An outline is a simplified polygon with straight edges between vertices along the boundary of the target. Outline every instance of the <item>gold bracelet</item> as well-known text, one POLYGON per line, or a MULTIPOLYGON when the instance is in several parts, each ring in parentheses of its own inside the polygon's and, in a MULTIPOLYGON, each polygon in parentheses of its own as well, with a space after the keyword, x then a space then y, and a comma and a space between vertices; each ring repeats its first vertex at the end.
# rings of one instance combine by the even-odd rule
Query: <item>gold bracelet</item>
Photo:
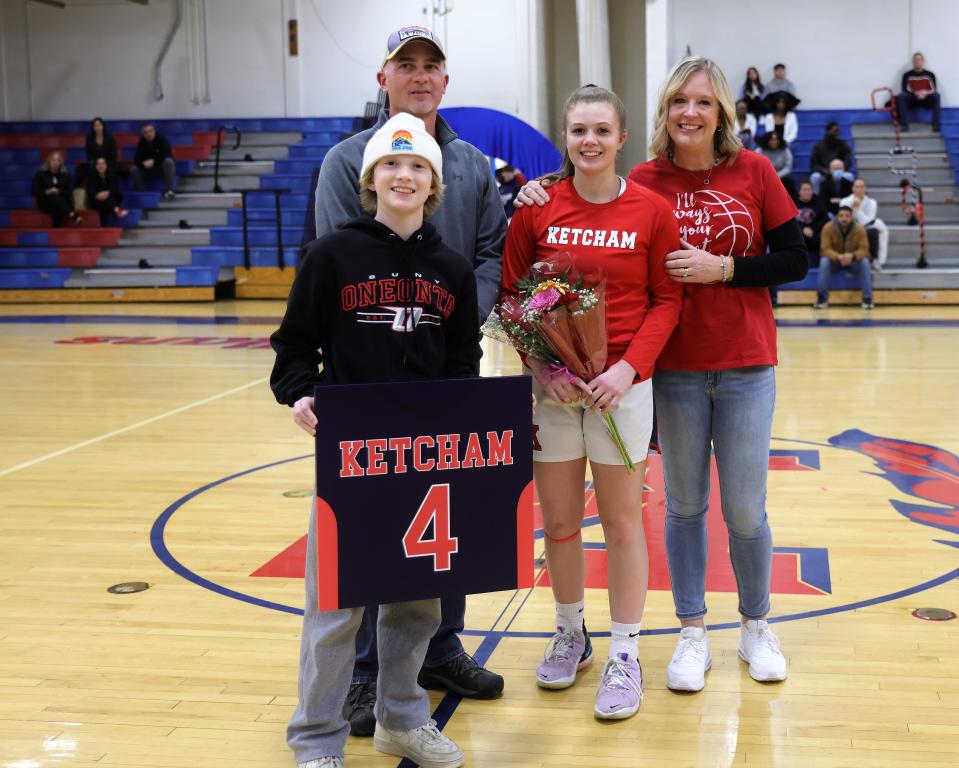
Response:
POLYGON ((728 258, 729 264, 729 270, 727 282, 731 282, 734 274, 735 260, 733 257, 729 256, 728 258))

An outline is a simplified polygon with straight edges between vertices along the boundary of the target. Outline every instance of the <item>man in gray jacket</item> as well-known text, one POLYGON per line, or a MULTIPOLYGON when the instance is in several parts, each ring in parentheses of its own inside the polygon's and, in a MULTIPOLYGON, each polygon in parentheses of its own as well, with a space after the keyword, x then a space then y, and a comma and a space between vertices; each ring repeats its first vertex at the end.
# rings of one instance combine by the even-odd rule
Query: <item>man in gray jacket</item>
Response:
MULTIPOLYGON (((476 275, 480 321, 485 320, 499 296, 501 272, 501 257, 507 222, 488 160, 479 150, 459 138, 437 111, 449 80, 441 41, 425 27, 409 26, 390 35, 381 70, 376 74, 380 88, 389 95, 389 112, 383 111, 374 127, 350 137, 331 149, 321 165, 315 196, 316 237, 320 237, 353 218, 364 215, 359 202, 358 183, 363 152, 374 132, 392 116, 404 111, 420 118, 440 145, 446 189, 443 205, 427 220, 435 226, 444 243, 470 261, 476 275)), ((494 698, 503 691, 504 678, 480 666, 464 649, 457 634, 464 628, 465 597, 441 599, 442 621, 430 644, 418 682, 424 687, 445 689, 471 698, 494 698)), ((367 608, 356 639, 357 653, 353 679, 343 712, 354 736, 371 736, 376 723, 373 715, 378 667, 376 627, 377 608, 367 608)), ((294 749, 310 739, 309 703, 311 682, 305 674, 300 681, 300 702, 288 727, 287 740, 294 749)), ((304 621, 308 626, 317 613, 315 601, 308 600, 304 621)), ((302 654, 314 655, 309 645, 310 631, 304 631, 302 654)), ((307 563, 307 579, 311 572, 307 563)))

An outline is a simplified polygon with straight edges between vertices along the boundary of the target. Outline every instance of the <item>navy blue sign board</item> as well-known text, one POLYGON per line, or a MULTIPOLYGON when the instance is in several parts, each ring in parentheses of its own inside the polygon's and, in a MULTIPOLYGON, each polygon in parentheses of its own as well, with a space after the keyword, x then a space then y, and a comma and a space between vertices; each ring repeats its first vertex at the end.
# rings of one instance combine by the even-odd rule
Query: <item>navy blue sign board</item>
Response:
POLYGON ((314 408, 318 418, 316 441, 316 528, 319 610, 533 587, 533 519, 531 381, 527 376, 502 377, 316 387, 314 408))

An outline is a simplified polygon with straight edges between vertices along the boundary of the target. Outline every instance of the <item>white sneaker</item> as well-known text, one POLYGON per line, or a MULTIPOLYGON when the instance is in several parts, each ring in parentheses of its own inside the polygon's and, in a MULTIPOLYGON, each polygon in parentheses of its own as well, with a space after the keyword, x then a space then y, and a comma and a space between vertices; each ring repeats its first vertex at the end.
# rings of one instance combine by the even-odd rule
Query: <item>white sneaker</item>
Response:
POLYGON ((297 764, 298 768, 344 768, 344 760, 342 757, 334 756, 329 756, 297 764))
POLYGON ((387 729, 377 721, 374 733, 374 746, 377 750, 391 755, 408 758, 422 768, 457 768, 465 763, 465 756, 462 750, 436 727, 435 721, 431 720, 424 725, 408 731, 395 731, 387 729))
POLYGON ((741 626, 741 637, 738 652, 741 659, 749 664, 749 674, 755 680, 764 682, 785 680, 787 673, 787 662, 780 649, 778 639, 765 620, 750 620, 741 626))
POLYGON ((691 626, 682 628, 676 648, 667 669, 667 687, 673 690, 690 691, 701 691, 705 684, 705 672, 711 668, 711 658, 705 629, 691 626))

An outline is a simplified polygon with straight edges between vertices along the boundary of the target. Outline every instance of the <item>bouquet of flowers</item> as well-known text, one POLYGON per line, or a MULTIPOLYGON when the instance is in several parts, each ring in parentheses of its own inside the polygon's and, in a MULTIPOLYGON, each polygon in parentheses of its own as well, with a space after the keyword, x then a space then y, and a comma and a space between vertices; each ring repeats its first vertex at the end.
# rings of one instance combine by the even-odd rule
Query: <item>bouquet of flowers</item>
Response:
MULTIPOLYGON (((587 383, 603 372, 607 358, 607 339, 605 306, 606 276, 600 271, 585 276, 577 269, 574 257, 568 253, 562 253, 533 264, 528 275, 516 283, 518 297, 507 296, 497 305, 482 329, 485 335, 510 345, 527 356, 547 364, 550 377, 578 378, 587 383)), ((602 416, 613 441, 619 451, 628 472, 634 472, 635 468, 611 412, 604 412, 602 416)))

